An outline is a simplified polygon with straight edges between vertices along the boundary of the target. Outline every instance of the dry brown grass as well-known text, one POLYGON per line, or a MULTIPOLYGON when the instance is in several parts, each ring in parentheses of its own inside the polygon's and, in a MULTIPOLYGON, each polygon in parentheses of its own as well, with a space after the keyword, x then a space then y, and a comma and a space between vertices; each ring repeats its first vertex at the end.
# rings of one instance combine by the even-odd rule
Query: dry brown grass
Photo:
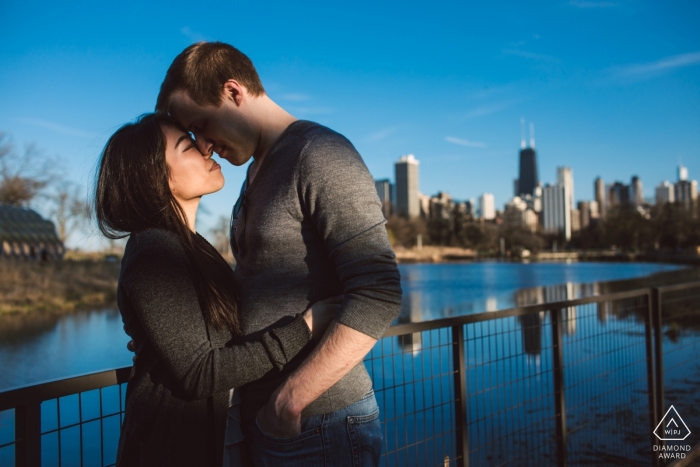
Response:
POLYGON ((112 263, 87 261, 68 261, 44 263, 9 261, 0 261, 0 314, 9 314, 35 312, 65 312, 83 308, 104 306, 115 303, 120 264, 116 262, 112 263))

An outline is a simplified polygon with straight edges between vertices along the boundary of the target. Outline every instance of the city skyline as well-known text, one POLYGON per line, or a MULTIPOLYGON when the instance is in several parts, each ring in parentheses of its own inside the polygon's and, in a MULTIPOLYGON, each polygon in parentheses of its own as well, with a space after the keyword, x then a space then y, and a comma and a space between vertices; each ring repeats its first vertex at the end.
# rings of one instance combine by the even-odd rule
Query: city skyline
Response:
MULTIPOLYGON (((541 193, 537 194, 536 188, 543 189, 549 186, 561 186, 566 188, 566 199, 563 203, 575 210, 579 203, 596 203, 596 216, 605 217, 608 208, 621 202, 629 202, 637 207, 643 204, 655 205, 661 202, 669 202, 697 199, 697 190, 698 182, 690 176, 687 166, 677 165, 676 170, 677 180, 666 179, 649 185, 652 195, 640 197, 644 186, 641 178, 633 174, 629 176, 630 183, 626 185, 624 180, 607 180, 599 175, 591 181, 592 198, 576 198, 574 188, 574 172, 572 167, 558 165, 554 182, 540 180, 532 191, 534 197, 542 197, 541 193), (625 190, 623 196, 616 194, 620 189, 625 190), (662 187, 666 189, 666 194, 660 194, 662 187), (611 201, 610 196, 616 198, 611 201)), ((487 191, 463 198, 454 197, 447 190, 439 189, 431 194, 421 190, 419 183, 418 161, 413 153, 401 156, 394 164, 395 170, 394 183, 391 178, 375 179, 376 188, 384 210, 386 201, 397 203, 396 181, 399 173, 398 166, 414 166, 411 178, 406 169, 402 169, 402 186, 408 186, 405 180, 412 178, 411 194, 403 193, 402 198, 404 204, 417 193, 417 199, 446 194, 456 202, 480 203, 485 194, 489 196, 489 205, 493 203, 495 211, 503 212, 513 199, 531 195, 520 190, 519 179, 515 179, 514 192, 520 192, 509 197, 500 203, 491 192, 487 191), (503 205, 503 210, 497 207, 503 205)), ((519 161, 522 174, 523 150, 532 151, 528 155, 535 155, 533 141, 527 146, 521 145, 520 157, 519 161)), ((421 208, 414 208, 408 217, 418 217, 421 208)), ((405 215, 401 208, 391 214, 405 215)), ((525 163, 531 164, 534 157, 525 163)), ((481 216, 479 207, 477 218, 481 216)), ((402 192, 407 190, 403 187, 402 192)))
MULTIPOLYGON (((457 199, 467 199, 489 191, 501 207, 513 192, 521 117, 537 125, 538 170, 546 183, 559 165, 573 166, 577 176, 577 199, 592 199, 594 177, 628 182, 633 174, 643 179, 645 198, 650 198, 659 181, 675 179, 675 166, 681 161, 696 178, 700 172, 700 88, 700 40, 694 18, 700 17, 700 4, 630 0, 608 2, 548 1, 533 5, 499 1, 476 4, 406 2, 399 8, 387 2, 340 4, 312 1, 236 5, 236 24, 210 20, 224 5, 206 0, 193 7, 183 2, 89 3, 80 0, 66 4, 9 2, 0 18, 0 56, 4 67, 0 77, 0 130, 11 134, 18 149, 32 140, 50 156, 62 156, 68 176, 89 192, 97 159, 109 135, 125 122, 153 109, 157 92, 169 63, 185 46, 200 40, 220 40, 235 45, 252 58, 269 96, 298 118, 317 121, 346 136, 355 145, 375 179, 392 178, 396 157, 410 152, 422 161, 421 192, 449 191, 457 199)), ((223 216, 229 216, 244 177, 244 169, 222 164, 227 183, 223 190, 204 199, 200 220, 204 232, 223 216)))

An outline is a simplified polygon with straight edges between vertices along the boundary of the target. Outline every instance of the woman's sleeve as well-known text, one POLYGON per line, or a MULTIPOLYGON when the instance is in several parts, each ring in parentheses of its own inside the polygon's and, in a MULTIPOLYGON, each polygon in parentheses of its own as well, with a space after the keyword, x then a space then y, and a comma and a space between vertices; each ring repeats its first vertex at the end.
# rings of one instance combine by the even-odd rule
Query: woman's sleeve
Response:
POLYGON ((267 332, 255 341, 227 347, 213 347, 211 343, 188 267, 184 250, 174 241, 141 241, 125 265, 120 280, 120 287, 142 326, 149 343, 165 366, 179 384, 187 397, 198 399, 257 380, 273 369, 279 369, 304 348, 311 339, 311 333, 302 316, 297 316, 290 324, 267 332))

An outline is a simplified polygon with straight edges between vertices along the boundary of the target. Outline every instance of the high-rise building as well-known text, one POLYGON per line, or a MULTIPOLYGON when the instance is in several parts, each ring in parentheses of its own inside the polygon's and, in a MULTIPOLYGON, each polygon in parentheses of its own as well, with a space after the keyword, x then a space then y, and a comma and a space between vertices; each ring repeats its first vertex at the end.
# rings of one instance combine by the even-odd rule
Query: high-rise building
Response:
POLYGON ((454 206, 452 196, 445 192, 439 192, 438 194, 430 198, 429 205, 429 219, 437 219, 450 220, 454 206))
POLYGON ((382 207, 382 211, 386 219, 387 219, 391 216, 393 203, 392 196, 393 187, 388 179, 383 179, 381 180, 375 180, 375 187, 377 191, 379 199, 381 203, 382 207))
POLYGON ((568 199, 567 200, 569 209, 574 209, 574 187, 573 170, 569 167, 563 166, 565 167, 557 167, 557 184, 566 188, 568 193, 567 195, 568 199))
POLYGON ((430 196, 423 194, 419 192, 418 194, 419 216, 423 219, 428 219, 430 215, 430 196))
POLYGON ((632 176, 631 183, 629 189, 630 201, 633 205, 637 207, 642 206, 644 202, 643 187, 642 183, 638 176, 632 176))
POLYGON ((476 217, 476 203, 474 199, 470 197, 470 199, 464 202, 464 204, 465 214, 469 217, 473 218, 476 217))
POLYGON ((674 192, 675 202, 681 203, 688 209, 692 209, 696 202, 698 197, 697 181, 682 180, 674 184, 674 192))
POLYGON ((579 215, 579 225, 581 230, 586 229, 590 225, 591 217, 591 203, 587 201, 581 201, 577 204, 579 215))
POLYGON ((420 211, 418 191, 419 187, 419 174, 418 170, 419 166, 419 161, 412 155, 404 155, 395 163, 396 203, 396 210, 398 215, 410 218, 419 217, 420 211))
POLYGON ((630 202, 629 186, 622 183, 623 182, 616 181, 615 183, 609 186, 608 193, 608 207, 611 208, 618 205, 625 204, 630 202))
POLYGON ((545 185, 543 188, 543 194, 542 198, 543 202, 543 227, 545 233, 563 233, 567 241, 571 238, 571 210, 568 205, 568 191, 565 186, 557 185, 545 185))
POLYGON ((536 154, 534 147, 531 147, 520 150, 519 173, 519 177, 517 183, 519 193, 517 195, 523 195, 527 194, 534 195, 534 191, 539 182, 538 177, 536 154))
POLYGON ((532 209, 525 200, 517 196, 516 196, 506 205, 503 215, 503 219, 505 224, 512 227, 523 227, 528 229, 533 232, 537 231, 538 221, 538 216, 532 209))
POLYGON ((530 124, 530 145, 526 148, 524 126, 524 119, 521 119, 522 132, 521 141, 521 147, 519 161, 519 178, 514 181, 514 195, 535 195, 535 189, 539 184, 537 161, 535 148, 534 125, 530 124))
POLYGON ((656 205, 662 205, 668 203, 673 203, 675 200, 674 185, 668 182, 669 181, 665 181, 656 187, 656 205))
POLYGON ((491 220, 495 218, 495 202, 493 194, 489 193, 483 193, 479 199, 479 217, 487 220, 491 220))
POLYGON ((688 177, 688 169, 682 165, 679 165, 677 170, 677 174, 678 180, 676 181, 687 181, 688 177))
POLYGON ((599 176, 595 181, 594 186, 595 200, 598 205, 598 211, 601 218, 605 217, 607 212, 606 211, 607 202, 606 197, 606 190, 605 185, 602 179, 599 176))
POLYGON ((591 220, 600 218, 600 209, 599 204, 597 201, 593 200, 589 202, 590 216, 591 220))

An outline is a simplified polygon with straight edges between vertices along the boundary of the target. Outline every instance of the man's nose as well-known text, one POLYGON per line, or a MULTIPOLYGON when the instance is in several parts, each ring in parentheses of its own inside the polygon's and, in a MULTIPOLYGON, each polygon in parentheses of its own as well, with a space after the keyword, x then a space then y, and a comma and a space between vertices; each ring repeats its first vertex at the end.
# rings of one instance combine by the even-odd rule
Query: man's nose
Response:
POLYGON ((206 156, 212 156, 213 152, 213 141, 207 138, 202 135, 196 135, 196 143, 201 153, 206 156))

